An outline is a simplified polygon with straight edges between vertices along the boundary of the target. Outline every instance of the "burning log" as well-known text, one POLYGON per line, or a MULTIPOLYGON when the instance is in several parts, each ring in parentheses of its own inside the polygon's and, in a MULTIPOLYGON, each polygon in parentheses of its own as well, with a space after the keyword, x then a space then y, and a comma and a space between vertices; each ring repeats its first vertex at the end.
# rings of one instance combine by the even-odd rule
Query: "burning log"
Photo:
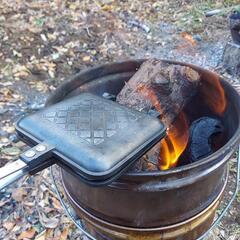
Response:
POLYGON ((140 68, 126 84, 118 95, 117 97, 117 101, 122 104, 147 113, 152 109, 154 109, 158 111, 160 115, 160 119, 169 127, 179 113, 183 108, 196 93, 196 91, 200 78, 199 74, 196 71, 189 67, 177 65, 169 64, 160 60, 150 59, 142 64, 140 68))
MULTIPOLYGON (((168 158, 166 161, 166 156, 160 156, 160 143, 153 148, 135 165, 134 170, 144 170, 146 165, 146 169, 157 170, 160 163, 160 169, 166 169, 176 164, 177 159, 187 145, 187 139, 185 134, 178 134, 178 129, 173 125, 180 125, 180 133, 186 125, 186 120, 183 115, 179 118, 179 114, 187 103, 189 102, 196 93, 200 81, 200 77, 198 73, 190 67, 166 63, 160 60, 150 59, 142 64, 140 68, 136 73, 125 85, 117 97, 118 102, 140 111, 148 113, 155 109, 159 113, 159 117, 169 130, 168 135, 162 142, 166 148, 172 148, 172 151, 177 150, 177 155, 162 150, 169 158, 175 157, 170 164, 168 158), (165 159, 163 164, 160 158, 165 159), (183 139, 185 143, 183 147, 182 145, 183 139), (184 149, 179 150, 179 146, 184 149)), ((183 130, 187 132, 187 127, 183 130)))

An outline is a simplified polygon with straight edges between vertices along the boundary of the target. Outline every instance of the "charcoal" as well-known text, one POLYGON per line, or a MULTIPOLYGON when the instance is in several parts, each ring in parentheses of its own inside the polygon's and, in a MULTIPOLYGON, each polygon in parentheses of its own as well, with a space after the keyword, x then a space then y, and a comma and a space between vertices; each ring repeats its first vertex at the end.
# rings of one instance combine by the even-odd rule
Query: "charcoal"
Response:
POLYGON ((210 155, 213 151, 212 146, 212 137, 217 134, 222 133, 223 133, 224 129, 224 128, 220 120, 218 119, 207 117, 203 117, 194 121, 191 125, 189 134, 190 134, 189 140, 187 148, 191 162, 195 162, 206 156, 210 155))

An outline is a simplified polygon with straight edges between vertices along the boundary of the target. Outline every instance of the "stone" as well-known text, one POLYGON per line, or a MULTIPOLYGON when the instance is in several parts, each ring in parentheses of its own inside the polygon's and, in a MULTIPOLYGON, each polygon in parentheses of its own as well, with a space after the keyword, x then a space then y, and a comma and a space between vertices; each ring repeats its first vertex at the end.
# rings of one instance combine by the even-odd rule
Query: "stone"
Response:
POLYGON ((234 76, 240 75, 240 45, 233 43, 228 42, 226 46, 224 51, 223 58, 223 66, 226 70, 229 73, 234 76))

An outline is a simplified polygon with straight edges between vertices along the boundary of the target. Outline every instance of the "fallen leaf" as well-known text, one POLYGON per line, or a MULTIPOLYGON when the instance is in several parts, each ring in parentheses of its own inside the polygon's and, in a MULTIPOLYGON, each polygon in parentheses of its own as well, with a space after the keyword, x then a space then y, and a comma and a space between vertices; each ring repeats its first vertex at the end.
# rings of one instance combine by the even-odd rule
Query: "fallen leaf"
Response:
POLYGON ((21 226, 17 225, 16 224, 12 230, 12 232, 18 232, 21 228, 21 226))
POLYGON ((34 205, 37 203, 34 202, 23 202, 23 205, 30 207, 36 206, 34 205))
POLYGON ((89 56, 84 56, 83 59, 84 62, 87 62, 91 60, 91 57, 89 56))
POLYGON ((2 129, 7 132, 10 133, 16 132, 15 131, 15 127, 13 126, 4 126, 2 129))
POLYGON ((13 55, 18 57, 22 57, 22 54, 13 49, 13 55))
POLYGON ((15 201, 20 202, 24 199, 23 198, 27 195, 27 191, 23 188, 17 188, 19 189, 15 189, 12 193, 12 197, 15 201))
POLYGON ((11 156, 16 156, 20 154, 21 152, 21 150, 19 148, 15 147, 11 147, 9 148, 5 148, 1 150, 1 153, 11 156))
POLYGON ((100 8, 103 10, 106 11, 110 11, 114 8, 110 5, 104 5, 100 8))
POLYGON ((59 210, 63 209, 62 208, 60 203, 59 200, 53 197, 52 199, 54 208, 55 208, 59 210))
POLYGON ((12 228, 16 225, 15 224, 14 222, 6 221, 8 222, 4 222, 3 225, 4 228, 9 231, 13 229, 12 228))
POLYGON ((45 240, 46 238, 46 230, 44 230, 44 231, 37 235, 34 240, 45 240))
POLYGON ((59 240, 66 240, 69 232, 69 228, 65 228, 61 234, 59 240))
POLYGON ((27 238, 28 239, 32 239, 34 236, 36 232, 33 228, 31 228, 29 229, 25 231, 24 231, 19 235, 18 240, 21 240, 27 238))
POLYGON ((31 72, 29 70, 26 66, 16 65, 14 69, 13 68, 14 77, 23 77, 23 78, 28 76, 31 72))
POLYGON ((57 227, 59 223, 59 219, 58 219, 54 217, 52 218, 48 218, 44 213, 40 213, 39 215, 40 217, 40 221, 41 223, 44 227, 52 229, 57 227))
POLYGON ((0 137, 0 142, 4 144, 8 144, 9 143, 9 139, 5 137, 0 137))
POLYGON ((9 200, 5 200, 7 201, 0 201, 0 207, 4 206, 5 204, 9 202, 9 200))
POLYGON ((45 42, 47 42, 48 41, 46 35, 44 34, 40 34, 41 39, 45 42))
POLYGON ((1 82, 0 85, 5 87, 12 86, 14 84, 12 82, 8 81, 4 82, 1 82))
POLYGON ((48 70, 48 73, 51 78, 54 78, 55 76, 55 72, 50 70, 48 70))

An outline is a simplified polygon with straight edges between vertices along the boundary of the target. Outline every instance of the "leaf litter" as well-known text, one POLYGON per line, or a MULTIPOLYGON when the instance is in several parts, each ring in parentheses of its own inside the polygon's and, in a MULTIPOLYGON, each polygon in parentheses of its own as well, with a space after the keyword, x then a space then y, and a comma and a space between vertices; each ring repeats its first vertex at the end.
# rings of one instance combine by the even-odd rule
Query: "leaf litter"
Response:
MULTIPOLYGON (((58 0, 48 1, 41 0, 37 1, 2 0, 0 8, 0 66, 0 166, 15 160, 26 147, 23 143, 18 142, 14 132, 14 122, 26 112, 31 112, 42 108, 48 95, 67 78, 88 67, 104 63, 136 58, 155 57, 181 60, 200 65, 217 71, 239 88, 239 79, 232 78, 219 65, 224 47, 230 36, 227 24, 227 15, 232 9, 240 7, 238 0, 195 1, 155 0, 137 1, 121 0, 86 0, 62 1, 58 0), (207 12, 215 9, 222 9, 221 13, 208 17, 204 16, 207 12)), ((0 239, 30 239, 45 240, 85 239, 66 216, 52 187, 48 169, 32 177, 26 177, 0 193, 0 239)), ((237 217, 240 213, 236 200, 232 209, 218 228, 213 231, 208 239, 240 239, 240 230, 237 217)), ((230 180, 231 189, 236 171, 231 171, 230 180)))

